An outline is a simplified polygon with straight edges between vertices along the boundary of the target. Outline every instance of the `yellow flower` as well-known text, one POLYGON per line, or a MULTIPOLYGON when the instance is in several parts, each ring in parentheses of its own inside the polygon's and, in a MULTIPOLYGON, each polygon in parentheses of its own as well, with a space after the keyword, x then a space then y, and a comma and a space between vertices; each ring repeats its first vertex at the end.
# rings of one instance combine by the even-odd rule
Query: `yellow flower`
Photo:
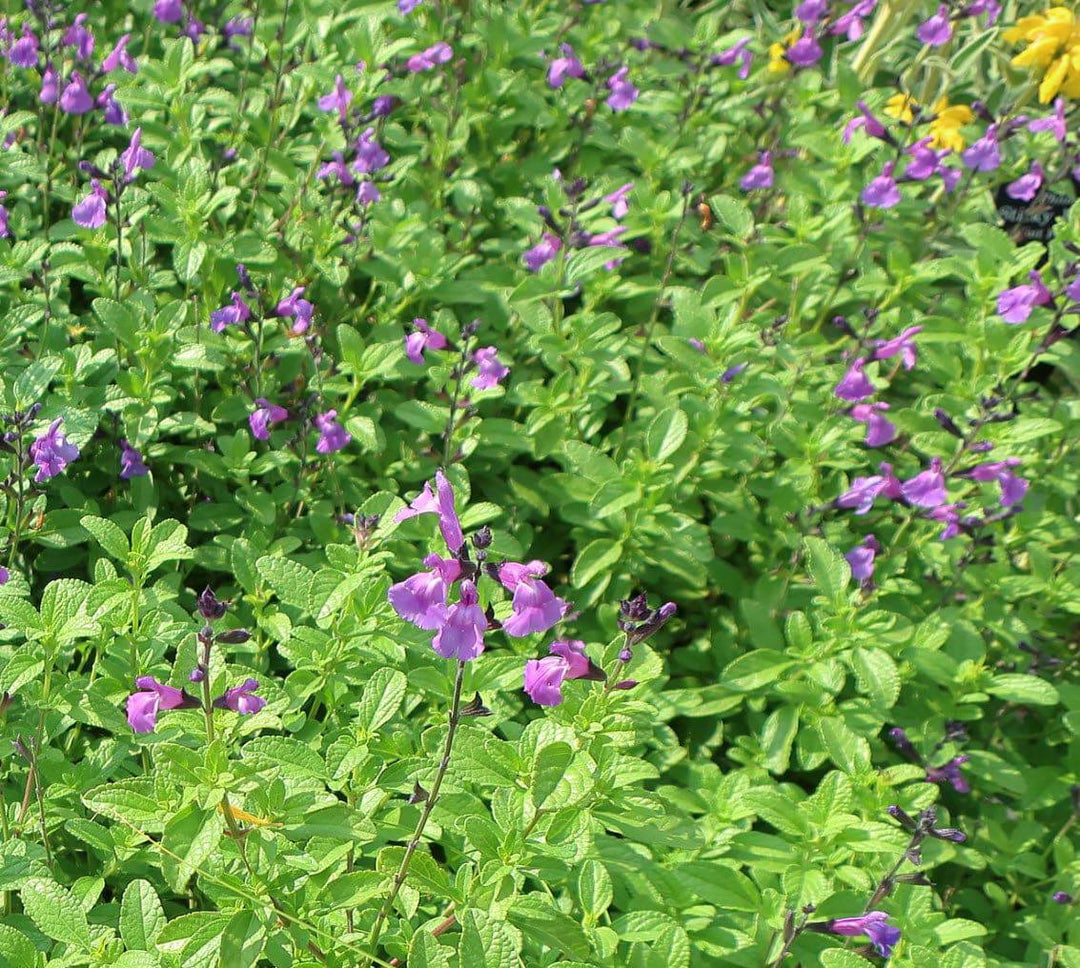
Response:
POLYGON ((892 96, 886 103, 883 113, 890 117, 910 125, 914 119, 913 109, 917 107, 915 100, 909 95, 899 93, 892 96))
POLYGON ((801 38, 801 30, 795 30, 786 35, 781 42, 774 43, 768 48, 769 60, 767 69, 769 73, 780 74, 788 72, 791 66, 785 55, 788 49, 801 38))
POLYGON ((946 149, 956 152, 962 151, 966 147, 966 142, 959 129, 974 120, 974 114, 971 108, 965 105, 950 105, 947 96, 940 98, 933 106, 934 119, 930 124, 930 131, 933 137, 929 147, 936 149, 946 149))
POLYGON ((1080 97, 1080 23, 1070 9, 1058 6, 1049 8, 1045 13, 1020 18, 1015 25, 1004 32, 1002 37, 1009 43, 1027 45, 1012 61, 1014 66, 1032 68, 1035 73, 1042 75, 1039 87, 1039 101, 1047 104, 1059 94, 1072 98, 1080 97))

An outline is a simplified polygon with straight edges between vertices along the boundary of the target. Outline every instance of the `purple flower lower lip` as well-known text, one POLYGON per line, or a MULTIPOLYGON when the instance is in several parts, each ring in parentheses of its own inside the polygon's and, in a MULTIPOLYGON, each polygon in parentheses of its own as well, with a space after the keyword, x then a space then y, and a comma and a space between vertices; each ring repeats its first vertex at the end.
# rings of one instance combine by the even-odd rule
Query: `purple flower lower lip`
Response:
POLYGON ((253 694, 260 688, 257 680, 249 678, 240 685, 227 690, 224 694, 213 701, 213 707, 232 710, 242 715, 249 715, 259 712, 266 704, 266 700, 253 694))

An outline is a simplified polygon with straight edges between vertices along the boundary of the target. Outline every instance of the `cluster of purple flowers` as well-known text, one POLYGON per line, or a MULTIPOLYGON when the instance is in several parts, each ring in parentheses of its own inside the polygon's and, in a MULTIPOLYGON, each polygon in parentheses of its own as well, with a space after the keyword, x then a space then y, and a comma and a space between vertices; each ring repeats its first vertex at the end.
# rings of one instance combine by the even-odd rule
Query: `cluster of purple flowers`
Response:
MULTIPOLYGON (((498 359, 498 350, 496 346, 479 347, 470 354, 466 369, 475 373, 470 382, 471 387, 476 390, 487 390, 496 388, 511 370, 498 359)), ((438 351, 447 349, 450 345, 447 337, 433 327, 424 318, 414 318, 412 322, 412 331, 404 337, 406 356, 415 365, 424 365, 426 361, 424 356, 425 350, 438 351)))
MULTIPOLYGON (((916 749, 904 730, 898 726, 889 730, 889 736, 899 752, 911 761, 924 768, 926 772, 925 782, 942 783, 949 783, 957 793, 965 794, 971 791, 970 785, 960 768, 969 761, 970 757, 966 755, 959 755, 938 766, 931 766, 916 749)), ((946 723, 944 739, 935 748, 935 752, 940 749, 947 743, 960 741, 966 739, 967 735, 966 729, 962 723, 951 721, 946 723)))
MULTIPOLYGON (((1065 276, 1053 291, 1047 286, 1039 269, 1028 273, 1028 282, 1014 287, 1004 289, 997 295, 996 304, 997 313, 1004 322, 1014 325, 1025 323, 1037 306, 1047 306, 1057 310, 1059 316, 1080 313, 1080 263, 1071 263, 1067 266, 1065 276)), ((1065 335, 1064 329, 1059 332, 1055 330, 1051 335, 1052 342, 1065 335)), ((1045 349, 1052 344, 1047 342, 1045 349)))
MULTIPOLYGON (((578 79, 591 83, 596 83, 596 79, 585 67, 575 53, 571 45, 564 43, 560 45, 560 56, 553 58, 549 64, 547 78, 549 86, 555 90, 571 79, 578 79)), ((626 66, 620 66, 604 80, 604 86, 607 90, 606 104, 614 112, 626 111, 639 98, 639 90, 629 79, 630 68, 626 66)))
POLYGON ((128 145, 115 161, 110 172, 105 172, 87 161, 80 162, 79 169, 91 175, 91 192, 72 207, 72 219, 78 226, 97 230, 106 224, 109 204, 118 205, 125 188, 134 181, 139 171, 151 169, 155 163, 155 155, 142 145, 142 128, 135 128, 128 145), (111 178, 112 191, 107 190, 101 182, 111 178))
POLYGON ((928 46, 934 47, 946 45, 953 37, 955 20, 986 14, 985 26, 989 27, 993 25, 1001 11, 1001 6, 998 0, 975 0, 960 7, 954 12, 950 12, 950 6, 944 3, 939 4, 934 14, 920 24, 916 31, 919 41, 928 46))

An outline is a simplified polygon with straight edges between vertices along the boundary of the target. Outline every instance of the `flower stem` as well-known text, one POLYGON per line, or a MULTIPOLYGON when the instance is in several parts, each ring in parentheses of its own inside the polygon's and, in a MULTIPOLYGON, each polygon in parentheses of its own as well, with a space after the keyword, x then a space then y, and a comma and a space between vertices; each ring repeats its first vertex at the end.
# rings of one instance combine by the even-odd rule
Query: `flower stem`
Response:
POLYGON ((421 840, 428 820, 432 812, 449 765, 455 736, 460 720, 460 705, 466 662, 459 660, 448 721, 447 734, 440 763, 412 837, 407 847, 398 870, 394 876, 390 893, 377 915, 368 938, 369 954, 373 957, 372 966, 377 963, 377 946, 384 924, 405 881, 412 858, 421 840))

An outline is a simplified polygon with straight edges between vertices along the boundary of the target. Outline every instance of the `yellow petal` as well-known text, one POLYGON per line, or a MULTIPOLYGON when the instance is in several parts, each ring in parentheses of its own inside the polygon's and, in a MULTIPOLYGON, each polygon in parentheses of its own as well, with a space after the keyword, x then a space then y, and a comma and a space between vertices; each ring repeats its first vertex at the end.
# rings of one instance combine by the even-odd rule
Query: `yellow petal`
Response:
POLYGON ((1054 62, 1052 67, 1047 71, 1039 87, 1039 101, 1044 104, 1049 103, 1058 93, 1065 78, 1070 62, 1065 58, 1059 58, 1054 62))

